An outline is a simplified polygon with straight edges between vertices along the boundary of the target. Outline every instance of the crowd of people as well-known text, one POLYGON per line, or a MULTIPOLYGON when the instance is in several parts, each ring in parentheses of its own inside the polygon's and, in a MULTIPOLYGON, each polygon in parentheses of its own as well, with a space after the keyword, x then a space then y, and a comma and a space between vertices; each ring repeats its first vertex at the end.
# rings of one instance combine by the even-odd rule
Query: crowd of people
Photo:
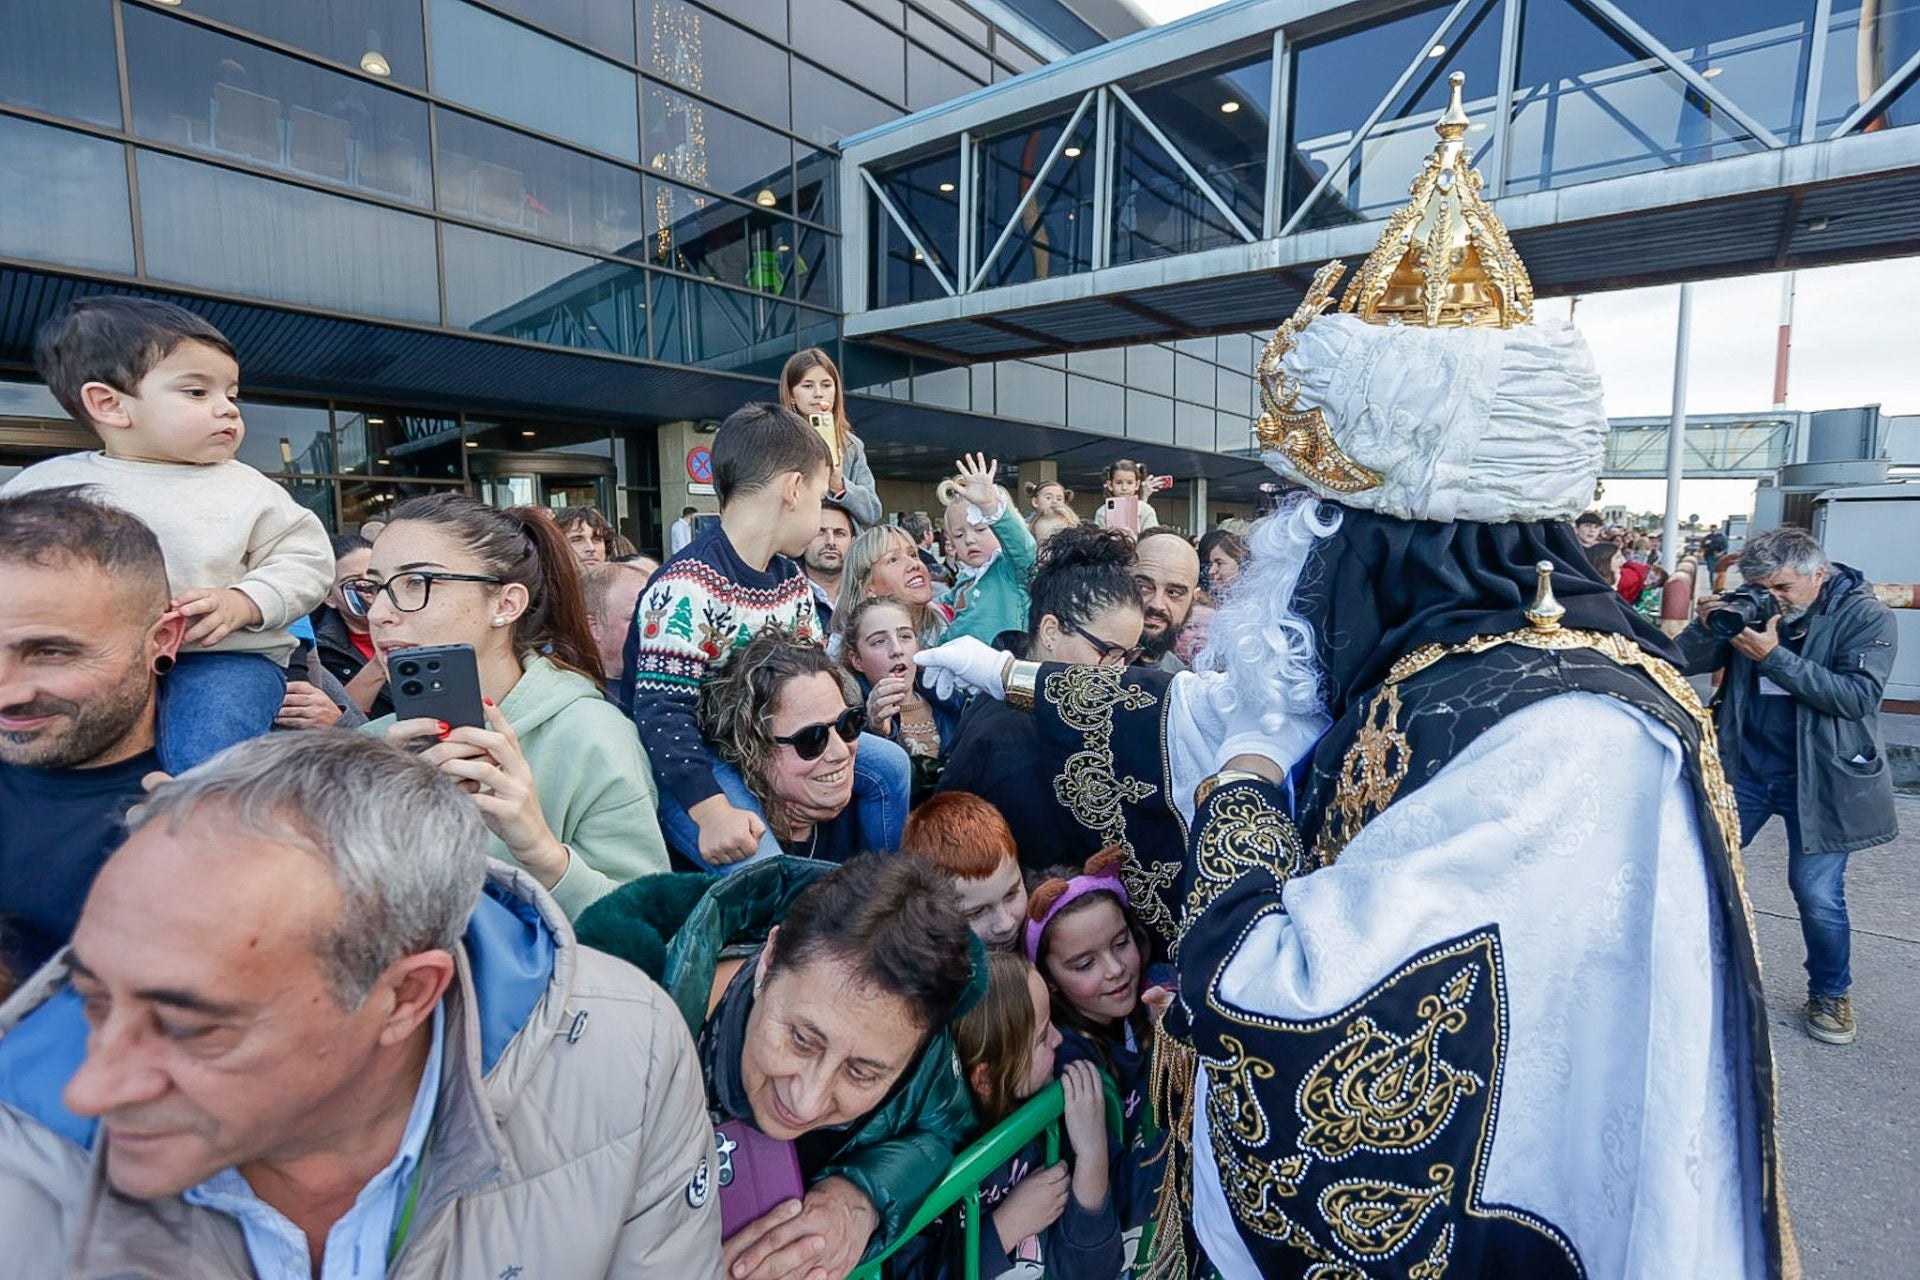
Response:
MULTIPOLYGON (((455 492, 408 498, 376 525, 338 537, 235 456, 245 432, 234 347, 202 318, 156 300, 77 300, 39 335, 42 376, 102 449, 33 466, 0 491, 0 993, 0 1232, 16 1274, 380 1277, 721 1275, 731 1280, 837 1280, 879 1255, 905 1280, 958 1275, 976 1237, 982 1277, 1173 1275, 1193 1247, 1228 1275, 1469 1275, 1786 1275, 1764 1018, 1740 909, 1736 848, 1776 813, 1788 823, 1811 982, 1805 1026, 1831 1044, 1853 1038, 1843 878, 1847 854, 1893 834, 1875 713, 1892 659, 1892 625, 1859 576, 1793 529, 1750 541, 1740 563, 1771 619, 1727 633, 1714 596, 1673 646, 1632 609, 1659 581, 1648 546, 1580 510, 1599 396, 1571 330, 1500 329, 1549 393, 1484 388, 1516 487, 1452 494, 1390 476, 1431 460, 1370 458, 1354 422, 1408 419, 1405 407, 1347 413, 1340 388, 1316 391, 1359 458, 1270 441, 1295 489, 1274 515, 1192 536, 1160 522, 1146 466, 1116 459, 1090 519, 1058 482, 1028 484, 1024 511, 988 453, 958 458, 939 511, 888 516, 828 354, 796 355, 774 401, 743 404, 712 437, 717 518, 683 509, 656 564, 590 507, 497 509, 455 492), (1055 1088, 1060 1126, 978 1169, 978 1222, 956 1205, 909 1238, 909 1223, 961 1151, 1055 1088), (1571 694, 1554 726, 1612 761, 1621 822, 1535 803, 1584 784, 1541 753, 1544 700, 1571 694), (1654 665, 1727 672, 1714 733, 1654 665), (1575 1089, 1582 1052, 1632 1040, 1631 1067, 1575 1089), (1546 432, 1513 397, 1540 393, 1575 425, 1546 432), (1566 1032, 1559 994, 1597 1017, 1592 1040, 1566 1032), (1650 928, 1679 961, 1634 950, 1650 928), (1727 777, 1739 822, 1715 825, 1727 777), (1480 1212, 1496 1192, 1536 1210, 1480 1212)), ((1311 381, 1334 357, 1287 366, 1295 342, 1457 341, 1455 332, 1311 313, 1275 339, 1262 379, 1311 381)))

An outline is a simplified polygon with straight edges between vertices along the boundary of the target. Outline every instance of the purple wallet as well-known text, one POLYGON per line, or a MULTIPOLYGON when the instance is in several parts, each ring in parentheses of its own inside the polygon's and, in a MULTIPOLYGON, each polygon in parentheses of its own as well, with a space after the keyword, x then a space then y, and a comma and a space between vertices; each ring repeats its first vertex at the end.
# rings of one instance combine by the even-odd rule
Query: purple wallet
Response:
POLYGON ((800 1199, 805 1192, 796 1146, 792 1141, 772 1139, 741 1119, 722 1123, 715 1129, 715 1159, 724 1241, 787 1200, 800 1199))

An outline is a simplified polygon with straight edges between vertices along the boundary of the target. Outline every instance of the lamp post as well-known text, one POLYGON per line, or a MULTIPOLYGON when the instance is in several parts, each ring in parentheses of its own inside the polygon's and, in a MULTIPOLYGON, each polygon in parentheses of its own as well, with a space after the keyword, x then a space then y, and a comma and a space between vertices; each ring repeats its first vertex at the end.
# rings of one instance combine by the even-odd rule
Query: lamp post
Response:
POLYGON ((1692 298, 1692 284, 1687 282, 1680 285, 1672 402, 1666 461, 1666 498, 1662 524, 1661 564, 1670 573, 1676 568, 1680 550, 1679 519, 1680 490, 1684 464, 1683 458, 1692 298))

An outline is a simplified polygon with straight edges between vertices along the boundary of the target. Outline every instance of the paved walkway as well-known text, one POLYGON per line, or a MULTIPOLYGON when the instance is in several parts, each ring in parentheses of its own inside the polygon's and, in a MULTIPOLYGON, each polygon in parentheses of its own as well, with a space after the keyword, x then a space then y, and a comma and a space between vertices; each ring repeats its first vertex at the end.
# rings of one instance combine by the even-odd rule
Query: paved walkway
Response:
POLYGON ((1859 1038, 1851 1047, 1832 1047, 1813 1041, 1799 1028, 1798 1015, 1805 993, 1804 954, 1795 907, 1786 882, 1786 843, 1780 822, 1770 822, 1746 853, 1747 881, 1756 916, 1777 1063, 1786 1184, 1807 1280, 1909 1280, 1920 1275, 1920 796, 1898 797, 1901 835, 1895 843, 1855 854, 1848 867, 1847 890, 1853 929, 1852 969, 1859 1038))

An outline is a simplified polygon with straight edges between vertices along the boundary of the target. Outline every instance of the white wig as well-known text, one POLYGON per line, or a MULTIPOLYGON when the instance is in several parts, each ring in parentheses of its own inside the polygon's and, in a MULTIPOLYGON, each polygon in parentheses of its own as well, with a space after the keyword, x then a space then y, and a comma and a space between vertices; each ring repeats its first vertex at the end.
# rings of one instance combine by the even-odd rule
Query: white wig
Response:
POLYGON ((1228 679, 1207 681, 1208 696, 1223 717, 1247 705, 1261 713, 1263 729, 1277 736, 1288 728, 1322 716, 1325 700, 1312 627, 1294 609, 1293 597, 1314 545, 1340 527, 1339 509, 1302 492, 1285 500, 1277 510, 1256 522, 1249 535, 1250 554, 1214 617, 1207 647, 1196 665, 1202 669, 1226 672, 1228 679))

